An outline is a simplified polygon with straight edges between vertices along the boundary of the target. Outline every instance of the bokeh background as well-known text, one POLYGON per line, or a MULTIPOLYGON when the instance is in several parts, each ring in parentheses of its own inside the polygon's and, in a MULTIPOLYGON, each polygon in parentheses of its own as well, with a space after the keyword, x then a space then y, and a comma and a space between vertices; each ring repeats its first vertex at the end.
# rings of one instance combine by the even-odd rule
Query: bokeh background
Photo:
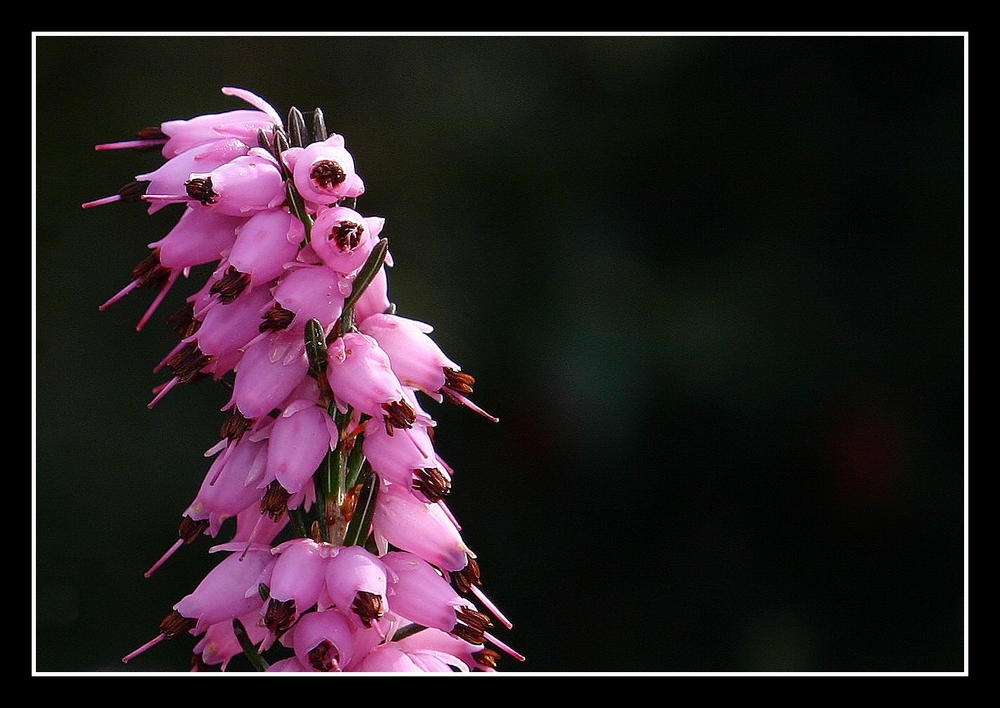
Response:
POLYGON ((125 139, 147 124, 246 107, 220 92, 222 85, 252 89, 280 109, 322 107, 331 131, 344 134, 367 186, 359 210, 384 217, 391 250, 390 296, 401 314, 432 323, 441 348, 477 378, 475 401, 500 418, 498 425, 459 407, 437 406, 439 452, 456 470, 451 505, 483 569, 485 590, 515 622, 513 631, 497 633, 529 658, 522 664, 505 657, 500 669, 511 672, 962 672, 965 667, 964 542, 964 36, 48 36, 35 36, 35 667, 38 672, 186 671, 194 639, 175 638, 124 667, 119 658, 157 634, 158 623, 215 563, 207 537, 184 549, 149 580, 141 574, 176 538, 177 525, 208 467, 202 453, 217 441, 227 394, 208 380, 176 389, 152 411, 145 407, 164 375, 151 370, 176 341, 165 320, 205 276, 180 283, 143 332, 134 327, 153 295, 140 289, 104 313, 98 311, 177 218, 172 208, 150 217, 139 204, 79 209, 161 163, 158 153, 94 152, 93 144, 125 139))

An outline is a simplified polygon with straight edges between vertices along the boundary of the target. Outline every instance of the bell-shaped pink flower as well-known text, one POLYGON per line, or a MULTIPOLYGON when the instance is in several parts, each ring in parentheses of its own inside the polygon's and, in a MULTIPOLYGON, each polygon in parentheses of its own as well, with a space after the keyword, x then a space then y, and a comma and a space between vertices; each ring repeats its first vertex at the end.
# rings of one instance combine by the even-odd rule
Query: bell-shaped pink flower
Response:
POLYGON ((467 672, 468 668, 460 659, 441 652, 430 650, 406 650, 393 642, 376 647, 357 662, 351 670, 368 673, 436 673, 467 672))
POLYGON ((148 245, 152 249, 159 249, 160 262, 164 267, 185 269, 202 264, 218 262, 233 245, 239 225, 246 220, 242 217, 229 215, 189 207, 184 210, 176 224, 165 237, 148 245))
POLYGON ((300 399, 286 405, 271 427, 268 440, 267 465, 267 476, 262 483, 265 487, 271 477, 275 478, 285 490, 292 494, 297 493, 309 482, 327 453, 336 448, 338 437, 338 429, 326 409, 312 401, 300 399))
POLYGON ((348 616, 365 627, 371 627, 373 623, 381 618, 386 608, 387 576, 386 569, 378 557, 359 546, 343 546, 329 559, 326 569, 326 588, 331 601, 348 616))
POLYGON ((329 345, 328 356, 327 377, 334 394, 338 408, 343 412, 350 408, 398 428, 409 427, 415 419, 413 408, 406 402, 403 389, 391 368, 389 358, 374 339, 358 332, 348 332, 329 345))
POLYGON ((364 191, 364 181, 356 174, 353 156, 346 150, 344 138, 337 134, 332 134, 326 140, 303 147, 293 147, 282 153, 282 158, 288 168, 292 171, 294 184, 300 194, 306 201, 316 205, 327 205, 335 203, 346 197, 359 197, 364 191))
POLYGON ((325 328, 329 328, 340 315, 345 296, 338 286, 339 276, 324 265, 295 265, 288 270, 274 288, 273 295, 275 305, 294 314, 293 319, 287 326, 302 332, 309 319, 318 319, 325 328))
POLYGON ((194 521, 209 519, 209 535, 216 536, 225 520, 239 514, 252 505, 259 505, 262 494, 256 483, 264 472, 268 449, 266 442, 256 442, 246 436, 231 444, 225 454, 217 456, 209 469, 195 498, 183 514, 194 521))
POLYGON ((447 357, 429 335, 434 329, 426 323, 392 314, 375 314, 360 322, 358 326, 360 331, 375 338, 389 357, 393 370, 403 385, 421 390, 440 402, 442 398, 441 389, 447 384, 446 371, 460 371, 459 365, 447 357))
POLYGON ((260 583, 266 580, 274 560, 268 548, 253 547, 242 552, 230 554, 211 570, 192 593, 186 596, 175 605, 174 609, 184 617, 196 620, 195 633, 199 634, 215 623, 239 617, 262 607, 264 603, 258 589, 260 583))
POLYGON ((169 159, 191 148, 225 138, 236 138, 248 145, 256 145, 258 141, 258 133, 263 130, 266 134, 272 134, 275 124, 272 118, 263 112, 247 109, 240 109, 222 113, 201 115, 187 120, 174 120, 163 122, 160 126, 160 131, 167 137, 162 149, 162 155, 169 159))
POLYGON ((224 410, 235 406, 246 418, 255 419, 266 415, 279 406, 307 375, 309 366, 305 351, 304 343, 298 335, 291 336, 279 331, 270 334, 247 348, 237 366, 232 395, 224 410))
POLYGON ((448 632, 453 630, 457 622, 456 612, 462 608, 476 609, 473 604, 459 595, 434 567, 426 561, 412 553, 403 551, 391 551, 381 556, 381 560, 390 573, 389 605, 393 613, 418 624, 448 632))
MULTIPOLYGON (((243 653, 243 649, 234 632, 232 620, 224 620, 210 625, 193 649, 195 654, 199 654, 203 663, 208 666, 220 665, 220 670, 225 671, 232 658, 243 653)), ((257 645, 264 641, 268 636, 268 630, 257 622, 260 618, 259 610, 254 610, 239 618, 246 631, 251 642, 257 645)))
POLYGON ((245 280, 245 287, 267 283, 283 275, 287 264, 294 261, 305 234, 304 226, 299 219, 284 209, 271 209, 255 213, 238 227, 233 245, 219 269, 225 271, 231 268, 245 280))
POLYGON ((337 609, 318 612, 310 612, 300 617, 291 633, 292 648, 300 662, 322 672, 340 671, 352 660, 355 644, 352 629, 346 617, 337 609))
POLYGON ((184 339, 181 343, 194 342, 203 353, 213 358, 213 362, 206 368, 218 378, 233 369, 243 356, 243 348, 258 336, 261 319, 271 300, 270 295, 266 288, 257 288, 228 303, 213 299, 200 310, 201 322, 194 334, 184 339))
POLYGON ((215 170, 250 152, 250 146, 235 138, 224 138, 212 142, 195 146, 173 157, 154 171, 135 176, 138 182, 149 182, 142 199, 150 203, 148 211, 151 215, 171 203, 191 201, 185 186, 193 174, 204 173, 210 174, 215 170))
POLYGON ((461 660, 467 669, 488 672, 496 672, 496 661, 500 655, 495 650, 486 648, 483 643, 473 644, 437 628, 428 627, 393 643, 400 649, 412 655, 416 652, 432 651, 461 660))
POLYGON ((390 434, 385 427, 376 425, 367 427, 362 443, 365 456, 382 479, 405 488, 412 486, 416 471, 439 466, 426 426, 418 425, 390 434))
POLYGON ((419 501, 407 487, 382 482, 373 518, 373 529, 375 533, 397 548, 407 551, 444 570, 457 571, 466 567, 471 552, 464 542, 457 527, 451 517, 444 511, 443 502, 427 503, 419 501))
POLYGON ((366 218, 354 210, 346 207, 336 206, 319 208, 311 228, 310 245, 314 253, 331 269, 342 274, 351 274, 358 270, 365 262, 377 241, 384 224, 384 219, 373 217, 366 218))
POLYGON ((287 602, 294 601, 293 611, 297 615, 307 610, 317 603, 323 590, 326 577, 326 568, 332 548, 307 538, 295 538, 279 545, 272 551, 276 557, 270 579, 269 592, 270 601, 287 602))
MULTIPOLYGON (((204 206, 220 213, 246 217, 254 212, 266 209, 272 209, 284 203, 286 196, 283 174, 275 158, 266 149, 254 147, 246 155, 235 158, 209 172, 193 173, 185 183, 185 195, 176 200, 195 200, 204 206)), ((152 192, 147 191, 147 200, 152 192)))

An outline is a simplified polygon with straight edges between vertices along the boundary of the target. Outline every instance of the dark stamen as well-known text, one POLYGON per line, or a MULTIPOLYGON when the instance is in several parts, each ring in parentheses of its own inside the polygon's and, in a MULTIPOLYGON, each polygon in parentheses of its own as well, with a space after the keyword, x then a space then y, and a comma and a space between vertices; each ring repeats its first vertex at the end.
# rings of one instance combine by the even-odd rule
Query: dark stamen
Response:
POLYGON ((402 399, 381 405, 385 413, 384 419, 387 426, 398 428, 411 428, 416 419, 416 412, 409 403, 402 399))
POLYGON ((234 266, 230 266, 224 275, 210 287, 210 294, 218 294, 220 299, 223 304, 228 304, 232 302, 250 285, 251 277, 249 274, 238 271, 234 266))
POLYGON ((318 671, 325 672, 329 672, 339 667, 339 653, 330 640, 324 640, 319 644, 307 653, 307 657, 310 665, 318 671))
POLYGON ((351 607, 351 610, 357 614, 366 628, 370 628, 373 620, 378 620, 382 618, 384 614, 384 609, 381 595, 361 590, 359 590, 356 595, 351 607))
POLYGON ((269 484, 262 498, 260 509, 262 514, 266 514, 275 522, 279 521, 283 513, 287 512, 287 502, 290 495, 280 484, 276 479, 269 484))
POLYGON ((212 187, 212 181, 210 177, 203 178, 194 178, 184 183, 187 195, 207 206, 216 202, 218 196, 214 191, 212 187))
POLYGON ((286 601, 278 601, 272 598, 268 600, 268 605, 263 620, 265 625, 270 631, 276 635, 280 635, 286 631, 291 627, 295 619, 295 606, 294 599, 290 599, 286 601))
POLYGON ((174 610, 161 621, 159 628, 161 633, 167 638, 172 638, 188 631, 196 625, 196 620, 182 616, 178 611, 174 610))
POLYGON ((326 159, 318 161, 312 165, 309 174, 310 179, 323 189, 328 189, 341 183, 346 179, 347 175, 339 164, 335 161, 326 159))
POLYGON ((446 497, 451 492, 451 481, 442 471, 436 468, 414 469, 416 477, 412 484, 412 488, 421 493, 431 502, 436 502, 446 497))
POLYGON ((272 331, 279 331, 287 328, 294 319, 296 313, 274 304, 263 316, 263 320, 258 327, 259 332, 272 331))

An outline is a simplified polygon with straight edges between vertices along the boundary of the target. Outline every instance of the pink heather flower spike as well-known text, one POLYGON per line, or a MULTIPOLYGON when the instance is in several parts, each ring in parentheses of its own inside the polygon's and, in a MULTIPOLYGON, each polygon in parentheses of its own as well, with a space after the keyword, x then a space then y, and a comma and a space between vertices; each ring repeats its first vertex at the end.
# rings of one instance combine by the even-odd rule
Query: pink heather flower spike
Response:
POLYGON ((272 105, 244 88, 223 87, 223 94, 241 99, 250 107, 166 122, 137 132, 134 139, 98 144, 94 150, 158 149, 164 161, 111 195, 83 203, 84 209, 112 203, 141 204, 150 215, 173 203, 184 205, 173 228, 148 244, 149 255, 133 269, 129 283, 99 307, 103 311, 139 287, 156 290, 136 329, 142 329, 175 286, 206 268, 207 276, 166 321, 180 336, 153 371, 168 370, 170 378, 154 388, 150 409, 180 384, 209 379, 229 392, 218 441, 202 454, 210 460, 198 491, 182 515, 177 538, 144 574, 148 578, 183 547, 205 536, 218 540, 207 551, 226 554, 193 591, 174 604, 152 639, 122 658, 129 663, 167 638, 194 636, 191 671, 225 670, 241 651, 258 672, 391 672, 414 673, 493 672, 503 652, 522 662, 524 657, 491 633, 495 620, 509 630, 513 624, 482 590, 478 560, 462 538, 462 527, 448 505, 454 474, 434 446, 435 421, 422 406, 422 396, 458 404, 497 421, 469 400, 475 382, 431 339, 432 325, 399 315, 388 297, 389 251, 384 218, 365 215, 357 203, 366 190, 343 136, 328 131, 321 110, 312 111, 310 126, 299 109, 290 109, 286 125, 272 105))

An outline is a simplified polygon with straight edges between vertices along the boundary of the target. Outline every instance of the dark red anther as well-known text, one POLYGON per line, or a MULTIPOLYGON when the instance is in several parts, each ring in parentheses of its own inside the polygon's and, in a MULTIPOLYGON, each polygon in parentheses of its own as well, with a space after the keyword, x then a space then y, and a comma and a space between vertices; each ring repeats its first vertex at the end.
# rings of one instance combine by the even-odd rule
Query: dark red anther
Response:
POLYGON ((445 386, 462 394, 467 395, 472 393, 475 380, 472 376, 466 373, 458 371, 448 367, 443 367, 445 378, 445 386))
POLYGON ((468 592, 473 585, 477 586, 481 586, 480 571, 477 561, 470 556, 467 563, 466 567, 459 571, 455 571, 451 573, 451 577, 458 591, 462 593, 468 592))
POLYGON ((210 524, 208 519, 197 521, 193 520, 189 516, 185 516, 182 521, 179 527, 178 534, 179 538, 183 540, 185 544, 191 544, 202 535, 208 528, 210 524))
POLYGON ((387 431, 391 436, 392 432, 391 428, 411 428, 416 420, 416 413, 412 406, 401 398, 400 400, 381 404, 385 413, 384 419, 387 431))
POLYGON ((202 370, 206 366, 212 361, 212 357, 201 352, 195 343, 189 342, 179 351, 167 360, 166 364, 172 369, 176 378, 182 383, 188 383, 199 379, 206 375, 202 370))
POLYGON ((356 595, 351 607, 351 610, 359 617, 366 628, 371 628, 372 622, 382 618, 384 614, 384 609, 381 595, 373 593, 367 591, 359 590, 356 595))
POLYGON ((412 488, 416 491, 420 492, 429 501, 433 503, 444 499, 451 492, 451 482, 445 474, 437 468, 414 469, 415 478, 412 484, 412 488))
POLYGON ((247 431, 252 427, 252 421, 244 416, 238 409, 234 407, 224 421, 221 427, 220 433, 220 437, 225 438, 231 443, 237 442, 243 435, 247 431))
POLYGON ((281 635, 291 627, 295 620, 296 616, 294 599, 290 599, 286 601, 278 601, 272 598, 268 602, 263 620, 266 627, 277 636, 281 635))
POLYGON ((262 514, 266 514, 275 522, 279 521, 282 515, 287 512, 287 502, 290 495, 276 479, 270 483, 266 489, 261 502, 260 509, 262 514))
POLYGON ((330 160, 320 160, 313 164, 310 170, 309 175, 310 179, 316 183, 320 188, 328 189, 345 181, 347 176, 344 170, 336 161, 330 160))
POLYGON ((257 329, 261 332, 285 330, 291 324, 295 317, 295 313, 278 305, 274 305, 263 314, 262 321, 257 329))
POLYGON ((187 195, 207 206, 216 202, 218 195, 214 192, 211 177, 205 177, 203 178, 193 178, 184 183, 187 195))
POLYGON ((339 667, 339 653, 334 645, 328 640, 324 640, 307 653, 309 664, 319 672, 329 672, 339 667))
POLYGON ((193 303, 187 302, 177 311, 166 319, 168 323, 183 338, 187 338, 195 334, 201 326, 202 322, 194 317, 194 310, 193 303))
POLYGON ((359 244, 364 233, 364 225, 348 221, 344 221, 336 228, 331 232, 330 237, 341 251, 353 251, 359 244))
POLYGON ((138 287, 147 287, 159 289, 165 285, 169 277, 169 271, 161 265, 160 254, 160 249, 156 248, 131 271, 132 280, 138 282, 138 287))
POLYGON ((485 648, 472 654, 473 659, 480 665, 487 668, 496 669, 497 661, 500 657, 500 653, 488 648, 485 648))
POLYGON ((219 295, 220 301, 224 304, 228 304, 232 302, 250 285, 251 279, 251 275, 238 271, 234 266, 230 266, 222 277, 210 286, 210 294, 215 295, 219 295))
POLYGON ((196 623, 195 619, 186 618, 177 611, 175 609, 162 620, 159 627, 161 633, 167 638, 172 638, 186 632, 195 627, 196 623))

